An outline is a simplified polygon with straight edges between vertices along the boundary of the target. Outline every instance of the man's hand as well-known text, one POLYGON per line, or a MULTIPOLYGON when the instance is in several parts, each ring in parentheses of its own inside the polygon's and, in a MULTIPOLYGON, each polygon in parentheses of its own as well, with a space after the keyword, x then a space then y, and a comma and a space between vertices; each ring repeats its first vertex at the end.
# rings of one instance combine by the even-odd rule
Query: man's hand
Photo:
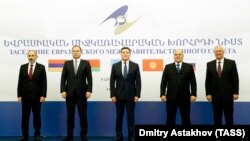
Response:
POLYGON ((86 92, 86 97, 88 100, 91 96, 91 92, 86 92))
POLYGON ((62 92, 61 94, 62 98, 64 98, 65 99, 67 95, 67 93, 66 92, 62 92))
POLYGON ((45 102, 45 97, 41 96, 40 99, 41 104, 43 102, 45 102))
POLYGON ((190 99, 191 102, 195 102, 196 100, 196 96, 191 96, 190 99))
POLYGON ((22 102, 22 97, 18 97, 18 102, 22 103, 20 102, 22 102))
POLYGON ((117 102, 116 101, 116 97, 115 96, 111 98, 113 103, 117 102))
POLYGON ((167 101, 167 97, 164 95, 163 95, 160 97, 163 102, 166 102, 167 101))
POLYGON ((209 102, 213 101, 212 100, 212 95, 207 95, 206 97, 209 102))

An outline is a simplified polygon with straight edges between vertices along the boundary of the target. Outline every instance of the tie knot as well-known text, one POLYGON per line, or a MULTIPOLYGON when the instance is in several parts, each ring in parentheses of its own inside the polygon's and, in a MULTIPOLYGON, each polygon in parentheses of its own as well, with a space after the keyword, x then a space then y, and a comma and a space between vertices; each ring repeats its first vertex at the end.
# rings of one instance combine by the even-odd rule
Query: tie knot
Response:
POLYGON ((217 62, 220 64, 222 62, 217 62))
POLYGON ((178 62, 177 64, 178 68, 180 65, 178 62))
POLYGON ((33 64, 29 65, 32 67, 33 67, 33 64))

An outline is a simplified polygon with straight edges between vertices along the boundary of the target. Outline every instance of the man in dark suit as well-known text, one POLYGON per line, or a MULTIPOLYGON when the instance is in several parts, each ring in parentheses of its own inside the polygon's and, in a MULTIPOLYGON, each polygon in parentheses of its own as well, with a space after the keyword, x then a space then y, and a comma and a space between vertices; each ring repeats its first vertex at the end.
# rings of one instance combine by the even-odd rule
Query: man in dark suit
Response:
POLYGON ((206 97, 208 101, 212 103, 213 112, 214 124, 217 125, 222 125, 222 117, 224 111, 224 113, 225 121, 226 125, 233 125, 233 113, 234 111, 233 102, 238 99, 239 91, 239 81, 237 69, 235 61, 233 60, 228 59, 224 58, 224 51, 223 47, 218 45, 219 46, 215 46, 214 50, 214 54, 216 58, 216 59, 207 63, 206 79, 205 83, 206 91, 206 97))
POLYGON ((41 103, 45 101, 47 90, 47 79, 46 75, 45 66, 36 62, 38 56, 35 50, 29 50, 27 54, 28 59, 29 63, 24 64, 20 66, 18 85, 17 92, 18 102, 22 102, 22 124, 21 122, 22 130, 22 137, 19 141, 27 141, 29 138, 29 119, 31 111, 32 110, 33 115, 33 119, 34 135, 35 141, 40 141, 41 117, 40 112, 41 114, 41 103))
POLYGON ((116 104, 116 136, 115 141, 119 141, 123 140, 122 128, 124 112, 126 108, 127 115, 128 133, 128 137, 129 141, 134 141, 135 139, 134 134, 134 114, 135 104, 138 100, 140 98, 141 86, 141 79, 139 65, 129 60, 131 53, 131 51, 129 47, 123 47, 121 50, 121 59, 123 60, 117 63, 113 64, 111 72, 110 81, 110 94, 112 101, 112 102, 116 104))
POLYGON ((90 63, 86 60, 84 60, 80 59, 82 51, 80 46, 73 46, 72 51, 73 60, 65 61, 65 63, 62 71, 61 80, 61 93, 62 97, 66 99, 67 115, 67 136, 62 140, 65 141, 69 141, 73 140, 73 133, 75 117, 74 118, 75 112, 75 107, 77 106, 79 118, 80 120, 80 133, 81 139, 82 141, 86 141, 88 140, 87 135, 88 130, 87 111, 87 99, 91 98, 92 88, 92 75, 90 63))
POLYGON ((191 102, 195 102, 197 95, 196 96, 197 89, 196 80, 194 70, 191 64, 188 64, 184 62, 183 61, 184 56, 182 51, 177 49, 174 53, 174 58, 175 62, 170 64, 167 64, 164 69, 162 76, 161 84, 160 88, 161 90, 160 97, 162 101, 166 102, 167 116, 167 125, 175 125, 176 123, 176 117, 177 109, 179 108, 180 113, 181 117, 182 125, 191 125, 190 112, 190 108, 191 102), (166 93, 166 89, 167 87, 167 91, 166 93))

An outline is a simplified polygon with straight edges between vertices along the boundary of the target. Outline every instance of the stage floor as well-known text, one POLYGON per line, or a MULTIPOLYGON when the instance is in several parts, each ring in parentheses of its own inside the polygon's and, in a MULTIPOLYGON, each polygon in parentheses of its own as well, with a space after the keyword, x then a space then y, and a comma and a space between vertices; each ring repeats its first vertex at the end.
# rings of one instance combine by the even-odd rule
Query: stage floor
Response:
MULTIPOLYGON (((115 137, 88 137, 88 140, 91 141, 113 141, 115 137)), ((42 141, 60 141, 65 137, 42 137, 42 139, 41 137, 42 141)), ((0 141, 19 141, 17 140, 21 137, 0 137, 0 141)), ((74 137, 74 140, 72 141, 80 141, 80 137, 74 137)), ((29 139, 29 141, 33 141, 35 139, 31 136, 29 139)), ((124 141, 128 140, 125 138, 124 138, 124 141)))

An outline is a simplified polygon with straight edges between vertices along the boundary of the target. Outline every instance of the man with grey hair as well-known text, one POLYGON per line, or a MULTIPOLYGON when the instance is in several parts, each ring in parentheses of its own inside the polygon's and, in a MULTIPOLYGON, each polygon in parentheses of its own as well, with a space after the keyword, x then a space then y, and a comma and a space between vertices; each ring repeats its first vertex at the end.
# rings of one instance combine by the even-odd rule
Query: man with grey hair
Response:
POLYGON ((45 101, 47 90, 47 79, 46 75, 45 66, 36 62, 37 58, 38 58, 37 54, 35 50, 29 50, 27 54, 27 57, 29 62, 25 64, 21 65, 19 73, 19 75, 17 93, 18 100, 22 105, 22 120, 21 124, 22 128, 22 137, 19 141, 26 141, 29 139, 29 135, 28 131, 29 127, 29 119, 31 111, 32 110, 33 115, 33 119, 34 135, 35 141, 40 141, 41 117, 40 112, 41 114, 41 103, 45 101))
POLYGON ((222 46, 218 45, 214 47, 214 54, 216 59, 207 63, 206 78, 205 83, 206 93, 206 97, 208 101, 212 103, 213 114, 214 124, 217 125, 222 125, 222 116, 224 112, 225 121, 225 125, 233 125, 233 113, 234 109, 233 102, 238 99, 239 91, 239 81, 237 69, 235 61, 233 60, 228 59, 224 58, 224 50, 222 46))

